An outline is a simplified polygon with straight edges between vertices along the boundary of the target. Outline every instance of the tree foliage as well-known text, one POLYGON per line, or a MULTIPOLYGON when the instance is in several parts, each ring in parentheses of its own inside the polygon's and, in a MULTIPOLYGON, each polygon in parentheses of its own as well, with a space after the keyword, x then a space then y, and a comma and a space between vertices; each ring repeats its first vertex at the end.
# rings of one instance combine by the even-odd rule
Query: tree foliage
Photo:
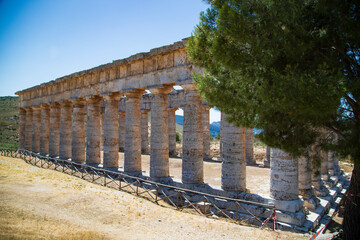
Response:
MULTIPOLYGON (((216 106, 229 116, 228 120, 238 125, 264 129, 258 138, 267 145, 285 150, 295 156, 304 155, 316 141, 323 149, 332 150, 344 156, 350 156, 355 163, 355 169, 360 167, 360 83, 359 79, 360 67, 360 1, 328 0, 307 0, 303 1, 273 0, 208 0, 209 8, 205 13, 201 13, 200 22, 194 31, 194 36, 189 39, 188 50, 191 61, 204 69, 203 75, 197 74, 194 78, 201 93, 211 105, 216 106)), ((354 171, 352 180, 353 192, 358 194, 360 186, 358 177, 357 184, 353 183, 354 171)), ((359 213, 359 207, 355 212, 359 213)))

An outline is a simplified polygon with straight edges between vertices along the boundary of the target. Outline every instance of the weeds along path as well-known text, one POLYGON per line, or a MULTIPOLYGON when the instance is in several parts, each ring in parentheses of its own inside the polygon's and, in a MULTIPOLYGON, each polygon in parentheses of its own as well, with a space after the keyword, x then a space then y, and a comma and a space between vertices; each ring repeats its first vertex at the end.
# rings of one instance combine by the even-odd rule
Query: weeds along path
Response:
POLYGON ((265 239, 309 239, 306 236, 287 232, 276 232, 243 226, 221 220, 211 219, 200 216, 180 212, 165 208, 127 193, 118 191, 93 184, 77 178, 51 170, 39 168, 26 164, 23 160, 5 157, 0 157, 0 239, 133 239, 265 239))

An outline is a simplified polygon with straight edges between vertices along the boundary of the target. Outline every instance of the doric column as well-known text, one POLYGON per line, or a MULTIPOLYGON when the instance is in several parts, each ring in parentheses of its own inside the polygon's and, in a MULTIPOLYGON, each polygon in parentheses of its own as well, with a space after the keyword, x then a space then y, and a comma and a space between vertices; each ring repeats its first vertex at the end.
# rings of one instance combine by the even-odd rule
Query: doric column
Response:
POLYGON ((72 133, 72 161, 79 163, 85 163, 85 104, 85 100, 81 99, 80 99, 73 102, 73 112, 72 133))
POLYGON ((175 108, 173 109, 168 109, 168 126, 169 144, 169 156, 177 156, 176 145, 176 118, 175 113, 177 109, 175 108))
POLYGON ((100 108, 100 101, 103 99, 99 97, 94 97, 87 100, 87 111, 86 134, 86 164, 91 164, 97 165, 101 163, 100 146, 101 140, 101 135, 100 131, 101 131, 100 121, 101 117, 100 108))
POLYGON ((26 113, 25 109, 21 108, 19 110, 19 142, 18 149, 20 150, 25 149, 25 140, 26 122, 26 113))
POLYGON ((149 110, 142 110, 141 113, 141 150, 142 154, 149 154, 149 135, 148 131, 149 127, 148 122, 148 114, 149 110))
POLYGON ((119 145, 119 150, 120 152, 124 152, 125 146, 125 116, 126 112, 124 111, 120 112, 119 113, 119 145))
MULTIPOLYGON (((100 151, 103 151, 104 135, 104 112, 101 112, 100 115, 100 151)), ((100 108, 101 110, 101 107, 100 108)))
POLYGON ((266 159, 264 161, 264 167, 270 167, 270 156, 271 148, 268 146, 266 146, 266 159))
POLYGON ((71 158, 72 150, 71 151, 72 143, 72 111, 73 109, 72 102, 66 101, 62 103, 61 102, 60 131, 60 137, 59 158, 62 159, 69 159, 71 158))
POLYGON ((153 99, 151 103, 151 139, 150 162, 150 177, 155 178, 160 178, 169 177, 169 151, 168 118, 168 93, 173 90, 172 86, 167 85, 154 89, 150 89, 153 94, 153 99))
POLYGON ((288 154, 279 149, 271 148, 271 170, 270 193, 271 197, 277 200, 284 200, 289 201, 298 199, 299 190, 298 177, 298 159, 294 158, 288 154))
POLYGON ((33 114, 33 109, 31 108, 26 108, 26 118, 25 141, 25 149, 29 151, 32 151, 32 132, 33 114))
POLYGON ((312 171, 312 182, 316 196, 320 197, 327 196, 329 193, 328 189, 325 187, 324 183, 321 178, 321 152, 320 148, 316 145, 315 145, 311 147, 311 155, 312 159, 311 163, 312 171))
POLYGON ((49 141, 49 156, 54 157, 58 157, 59 155, 60 135, 60 115, 61 111, 60 104, 56 103, 54 103, 50 105, 50 131, 49 136, 50 134, 49 141))
POLYGON ((255 165, 256 163, 256 159, 254 157, 253 150, 254 140, 253 129, 251 128, 246 128, 246 161, 248 165, 255 165))
POLYGON ((325 182, 326 180, 326 182, 330 180, 330 177, 328 171, 328 153, 326 151, 322 150, 321 151, 321 177, 322 177, 325 182))
POLYGON ((41 122, 40 141, 40 152, 42 155, 46 155, 49 154, 49 141, 50 121, 50 110, 49 105, 46 104, 42 106, 41 111, 41 122))
POLYGON ((144 90, 140 89, 136 89, 126 93, 127 100, 126 101, 125 128, 125 138, 124 167, 124 171, 127 172, 139 173, 142 171, 141 164, 141 124, 140 101, 140 97, 144 94, 144 90))
POLYGON ((283 211, 282 214, 278 214, 278 220, 295 225, 302 226, 305 221, 305 214, 301 210, 304 202, 300 200, 298 195, 299 193, 298 170, 298 159, 294 158, 288 154, 279 149, 271 148, 270 173, 270 195, 274 200, 274 202, 276 209, 283 211))
POLYGON ((310 157, 306 157, 302 156, 302 157, 298 158, 298 165, 299 193, 303 198, 304 202, 304 206, 312 210, 316 209, 317 205, 319 204, 319 200, 316 197, 313 190, 312 183, 312 176, 311 159, 310 157))
POLYGON ((39 107, 34 107, 33 110, 33 114, 32 133, 32 150, 33 152, 38 153, 40 152, 40 136, 41 118, 41 108, 39 107))
POLYGON ((230 123, 226 121, 225 113, 223 118, 222 133, 222 189, 230 191, 246 191, 246 157, 244 149, 246 140, 245 141, 246 136, 245 127, 237 127, 230 123))
POLYGON ((328 154, 328 171, 330 176, 334 176, 336 175, 335 172, 335 159, 336 157, 335 152, 331 151, 329 151, 328 154))
POLYGON ((203 183, 204 176, 203 169, 203 145, 202 122, 202 101, 200 95, 193 84, 181 85, 185 91, 185 97, 183 127, 182 167, 182 182, 192 184, 199 183, 203 183))
POLYGON ((210 150, 210 132, 209 113, 209 108, 203 106, 202 111, 202 118, 203 136, 203 156, 204 160, 211 160, 212 158, 210 150))
POLYGON ((119 138, 118 105, 119 100, 121 96, 119 93, 114 93, 105 97, 105 103, 104 126, 104 135, 103 158, 103 164, 104 168, 118 168, 119 166, 118 160, 119 156, 119 144, 118 142, 119 138))

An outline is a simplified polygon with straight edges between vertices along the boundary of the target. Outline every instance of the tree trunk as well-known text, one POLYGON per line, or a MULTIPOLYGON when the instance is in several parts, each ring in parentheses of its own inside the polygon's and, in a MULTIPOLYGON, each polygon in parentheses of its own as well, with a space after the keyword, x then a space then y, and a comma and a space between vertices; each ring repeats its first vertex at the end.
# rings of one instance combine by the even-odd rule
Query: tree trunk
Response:
POLYGON ((348 194, 345 200, 345 209, 343 223, 342 225, 344 237, 343 239, 348 240, 359 240, 360 238, 360 181, 360 162, 355 160, 354 168, 352 173, 351 182, 348 190, 348 194))

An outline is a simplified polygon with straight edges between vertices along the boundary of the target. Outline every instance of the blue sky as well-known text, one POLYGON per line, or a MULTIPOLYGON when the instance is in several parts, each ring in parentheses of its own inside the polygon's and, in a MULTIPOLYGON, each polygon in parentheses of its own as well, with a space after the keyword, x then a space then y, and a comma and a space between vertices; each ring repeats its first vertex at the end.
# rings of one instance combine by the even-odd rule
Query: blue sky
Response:
MULTIPOLYGON (((15 92, 36 85, 53 80, 62 76, 90 68, 119 59, 125 58, 136 53, 149 51, 150 49, 173 43, 191 35, 195 26, 199 21, 200 12, 205 10, 209 6, 200 0, 77 0, 0 0, 0 96, 13 96, 15 92)), ((216 121, 220 118, 212 111, 211 121, 216 121)))

